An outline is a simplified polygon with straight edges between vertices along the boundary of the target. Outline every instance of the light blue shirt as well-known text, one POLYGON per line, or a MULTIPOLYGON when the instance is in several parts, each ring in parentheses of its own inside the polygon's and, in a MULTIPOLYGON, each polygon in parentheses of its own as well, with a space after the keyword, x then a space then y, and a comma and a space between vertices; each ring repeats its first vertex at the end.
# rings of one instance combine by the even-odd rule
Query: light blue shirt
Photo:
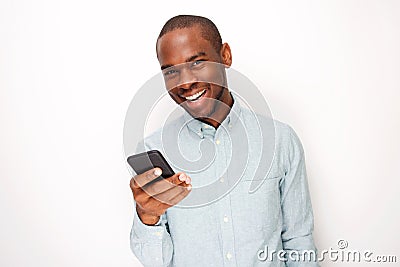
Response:
MULTIPOLYGON (((179 146, 185 157, 194 159, 199 156, 201 141, 208 140, 214 144, 215 156, 211 164, 200 172, 185 172, 191 177, 193 188, 199 187, 215 182, 222 186, 228 184, 230 179, 229 171, 225 172, 227 163, 232 159, 232 145, 230 141, 230 134, 235 134, 240 124, 244 125, 247 135, 242 138, 248 142, 249 155, 246 169, 240 179, 230 191, 221 198, 207 205, 191 208, 173 206, 167 210, 156 225, 150 226, 143 224, 135 212, 130 238, 132 251, 144 266, 311 266, 318 266, 318 262, 300 260, 305 251, 316 253, 312 235, 313 227, 313 216, 307 181, 304 153, 300 140, 289 125, 273 120, 275 133, 274 142, 275 150, 270 171, 265 173, 266 177, 254 177, 254 171, 259 159, 256 154, 257 148, 264 143, 258 137, 257 123, 264 120, 256 119, 255 114, 241 105, 233 93, 234 103, 229 114, 217 129, 191 117, 187 113, 163 128, 165 136, 171 136, 178 133, 179 146), (250 184, 256 180, 266 179, 254 193, 249 193, 250 184), (299 261, 295 261, 296 255, 301 257, 299 261), (274 250, 276 254, 269 254, 274 250)), ((160 130, 145 139, 144 150, 156 149, 165 153, 160 130)), ((177 167, 172 166, 175 172, 183 171, 177 167)))

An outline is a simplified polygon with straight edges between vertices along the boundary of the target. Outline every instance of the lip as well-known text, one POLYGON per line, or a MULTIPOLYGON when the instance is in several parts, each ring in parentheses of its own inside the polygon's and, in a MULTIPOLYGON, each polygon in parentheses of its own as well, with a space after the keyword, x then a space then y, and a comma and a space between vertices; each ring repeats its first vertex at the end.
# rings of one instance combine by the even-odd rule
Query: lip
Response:
POLYGON ((189 97, 185 99, 188 101, 192 101, 191 102, 199 100, 206 92, 206 89, 203 90, 191 96, 190 95, 190 100, 189 97))
MULTIPOLYGON (((211 92, 208 88, 204 88, 206 89, 204 93, 197 99, 193 101, 187 100, 184 97, 183 100, 184 100, 182 104, 187 110, 190 110, 190 113, 195 116, 204 116, 202 115, 206 110, 210 103, 211 92)), ((200 92, 204 89, 197 91, 200 92)))
POLYGON ((181 98, 185 101, 191 102, 192 101, 196 101, 200 99, 202 97, 207 93, 208 88, 203 88, 199 90, 195 90, 197 91, 189 94, 181 95, 178 96, 181 98), (190 100, 185 98, 193 96, 203 91, 204 91, 201 95, 200 97, 195 100, 190 100))

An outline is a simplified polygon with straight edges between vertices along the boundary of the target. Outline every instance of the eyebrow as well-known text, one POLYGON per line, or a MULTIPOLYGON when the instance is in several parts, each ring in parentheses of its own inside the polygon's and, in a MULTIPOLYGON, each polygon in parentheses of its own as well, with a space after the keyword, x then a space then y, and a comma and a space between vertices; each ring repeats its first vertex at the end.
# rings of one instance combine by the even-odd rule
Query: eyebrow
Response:
MULTIPOLYGON (((198 52, 198 53, 190 57, 185 60, 186 64, 188 62, 190 62, 194 60, 198 57, 204 56, 207 54, 204 52, 198 52)), ((164 69, 174 66, 171 64, 166 64, 168 65, 163 65, 161 66, 161 70, 165 70, 164 69)))

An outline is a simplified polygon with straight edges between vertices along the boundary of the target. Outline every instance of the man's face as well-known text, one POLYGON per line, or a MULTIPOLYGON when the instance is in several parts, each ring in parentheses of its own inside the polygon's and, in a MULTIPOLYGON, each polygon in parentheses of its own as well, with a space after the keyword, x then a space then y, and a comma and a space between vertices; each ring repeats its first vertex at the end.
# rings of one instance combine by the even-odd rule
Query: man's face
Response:
POLYGON ((220 52, 216 50, 209 41, 203 38, 201 34, 201 30, 197 25, 189 28, 177 29, 167 33, 158 40, 157 45, 157 52, 159 61, 163 72, 165 83, 170 95, 175 102, 182 105, 182 107, 194 117, 201 117, 206 118, 213 117, 218 105, 218 101, 224 102, 224 90, 226 91, 222 85, 226 85, 226 75, 224 65, 220 64, 230 65, 230 61, 223 60, 225 51, 230 48, 225 43, 220 52))

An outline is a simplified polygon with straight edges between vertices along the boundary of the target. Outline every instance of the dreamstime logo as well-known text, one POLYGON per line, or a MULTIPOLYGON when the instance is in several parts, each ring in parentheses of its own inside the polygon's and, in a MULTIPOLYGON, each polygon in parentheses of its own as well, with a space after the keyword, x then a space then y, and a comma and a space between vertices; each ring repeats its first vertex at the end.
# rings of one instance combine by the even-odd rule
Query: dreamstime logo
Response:
POLYGON ((327 260, 334 262, 366 262, 389 263, 393 263, 397 262, 397 256, 393 255, 375 255, 372 251, 368 250, 347 250, 349 245, 347 240, 343 239, 339 239, 337 242, 337 249, 332 247, 322 250, 318 253, 314 250, 305 250, 301 251, 293 250, 269 250, 267 245, 262 249, 257 252, 257 256, 258 260, 263 261, 277 261, 275 260, 286 262, 286 261, 303 262, 323 262, 327 260))
MULTIPOLYGON (((275 150, 275 129, 269 107, 261 92, 246 76, 235 70, 214 62, 202 62, 198 64, 193 62, 189 62, 167 68, 147 81, 135 94, 127 110, 124 126, 123 141, 125 158, 135 153, 151 149, 160 150, 171 166, 177 171, 183 171, 189 175, 202 173, 213 165, 218 151, 215 140, 205 138, 191 144, 189 151, 187 148, 188 144, 182 143, 182 136, 185 132, 185 128, 197 117, 216 119, 210 111, 226 106, 226 104, 218 100, 218 94, 209 96, 225 87, 234 94, 235 100, 240 102, 242 107, 255 123, 256 127, 249 130, 241 115, 233 109, 230 110, 230 116, 236 117, 237 121, 234 129, 230 129, 223 122, 217 130, 225 136, 230 148, 229 161, 212 183, 200 186, 193 186, 190 194, 175 206, 188 207, 196 207, 206 205, 223 197, 233 189, 247 170, 249 161, 253 162, 251 173, 252 182, 249 188, 249 193, 255 192, 262 184, 270 170, 275 150), (157 135, 153 135, 149 140, 145 135, 145 131, 150 115, 163 98, 171 95, 178 104, 171 110, 163 110, 160 116, 163 121, 157 135), (199 92, 201 100, 196 100, 199 105, 192 101, 183 99, 182 92, 183 87, 199 92), (229 183, 220 183, 218 177, 229 177, 229 183), (261 144, 254 148, 251 142, 261 144), (204 88, 207 93, 200 95, 204 88)), ((128 167, 133 175, 132 170, 128 167)))

